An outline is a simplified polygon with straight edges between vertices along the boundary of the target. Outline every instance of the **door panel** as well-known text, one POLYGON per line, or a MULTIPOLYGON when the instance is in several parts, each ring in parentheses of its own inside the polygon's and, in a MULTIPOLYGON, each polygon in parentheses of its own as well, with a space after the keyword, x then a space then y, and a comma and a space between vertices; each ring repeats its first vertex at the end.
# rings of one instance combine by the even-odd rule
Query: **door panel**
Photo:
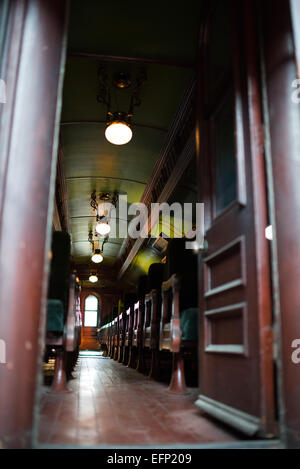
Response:
MULTIPOLYGON (((223 64, 223 76, 233 77, 223 80, 215 94, 223 98, 210 102, 200 97, 201 108, 199 116, 203 142, 197 147, 202 201, 210 200, 210 204, 205 204, 206 218, 205 235, 207 243, 207 252, 201 255, 200 270, 200 393, 196 406, 251 436, 259 431, 265 435, 274 432, 273 369, 272 344, 262 331, 263 326, 268 333, 272 330, 270 299, 268 245, 263 233, 267 224, 265 187, 263 163, 263 148, 258 138, 261 120, 256 108, 260 103, 251 99, 258 86, 253 63, 247 63, 249 42, 247 34, 253 35, 253 23, 243 24, 243 18, 249 17, 247 2, 232 2, 232 17, 222 10, 221 2, 216 1, 210 14, 211 22, 209 45, 222 40, 220 30, 218 38, 212 37, 214 21, 218 22, 218 15, 231 22, 232 44, 227 52, 228 62, 224 58, 224 48, 222 59, 218 64, 221 72, 223 64), (268 340, 268 355, 264 354, 268 340), (263 261, 263 277, 261 267, 263 261)), ((205 51, 208 58, 206 73, 211 76, 210 68, 215 67, 210 49, 205 51)), ((216 51, 216 44, 210 48, 216 51)))

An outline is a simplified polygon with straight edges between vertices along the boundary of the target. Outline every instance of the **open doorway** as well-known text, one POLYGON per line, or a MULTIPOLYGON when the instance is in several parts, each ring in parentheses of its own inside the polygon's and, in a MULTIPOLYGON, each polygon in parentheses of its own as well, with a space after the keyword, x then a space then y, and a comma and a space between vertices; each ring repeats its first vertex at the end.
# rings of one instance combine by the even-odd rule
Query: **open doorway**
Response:
POLYGON ((80 350, 87 351, 85 350, 93 351, 100 350, 100 346, 99 342, 97 338, 97 327, 100 322, 101 310, 101 303, 100 296, 93 292, 91 293, 87 293, 82 295, 82 307, 83 319, 82 336, 80 350))

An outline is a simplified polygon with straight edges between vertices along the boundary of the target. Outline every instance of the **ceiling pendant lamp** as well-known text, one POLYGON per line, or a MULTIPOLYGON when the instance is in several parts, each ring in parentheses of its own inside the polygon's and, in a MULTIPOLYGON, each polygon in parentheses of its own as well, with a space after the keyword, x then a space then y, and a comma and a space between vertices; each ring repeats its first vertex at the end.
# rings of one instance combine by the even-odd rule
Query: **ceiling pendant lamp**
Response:
POLYGON ((94 263, 101 263, 103 261, 103 257, 101 253, 100 249, 95 249, 95 251, 91 259, 94 263))
POLYGON ((97 277, 96 272, 91 272, 90 277, 89 275, 89 280, 91 283, 95 283, 98 282, 98 275, 97 277))
POLYGON ((108 141, 109 142, 116 145, 123 145, 128 143, 132 139, 133 133, 130 124, 126 122, 123 116, 123 113, 115 113, 114 118, 108 122, 105 132, 105 136, 108 141))
POLYGON ((102 236, 108 235, 111 230, 111 229, 110 225, 106 222, 100 222, 96 225, 96 232, 102 236))
POLYGON ((145 68, 141 68, 137 74, 134 83, 129 73, 123 71, 115 73, 114 77, 109 77, 108 73, 101 64, 98 71, 99 87, 97 97, 98 102, 105 105, 107 109, 106 116, 106 123, 105 136, 108 142, 115 145, 124 145, 131 141, 133 136, 132 125, 132 119, 134 115, 134 108, 141 105, 141 99, 140 95, 143 82, 147 79, 145 68), (121 90, 122 102, 126 99, 126 94, 129 102, 128 112, 118 111, 112 111, 113 107, 117 107, 119 102, 118 95, 121 90), (115 87, 114 93, 110 88, 115 87))

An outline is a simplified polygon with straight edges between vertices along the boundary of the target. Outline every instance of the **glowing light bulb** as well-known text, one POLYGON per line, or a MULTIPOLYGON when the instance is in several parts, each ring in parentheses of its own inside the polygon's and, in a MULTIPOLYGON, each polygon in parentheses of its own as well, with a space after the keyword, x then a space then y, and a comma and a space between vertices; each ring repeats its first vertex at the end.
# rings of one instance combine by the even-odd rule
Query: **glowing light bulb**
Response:
POLYGON ((103 261, 103 257, 100 253, 96 253, 92 256, 91 260, 95 263, 99 263, 103 261))
POLYGON ((101 223, 101 222, 96 225, 96 229, 97 233, 98 233, 103 236, 108 234, 111 230, 111 226, 106 223, 101 223))
POLYGON ((128 143, 132 138, 133 133, 130 127, 127 123, 120 121, 115 121, 110 124, 107 127, 105 131, 105 136, 108 141, 113 144, 118 145, 122 145, 128 143))
POLYGON ((90 274, 89 280, 91 283, 95 283, 99 280, 98 279, 97 275, 92 274, 91 276, 90 274))

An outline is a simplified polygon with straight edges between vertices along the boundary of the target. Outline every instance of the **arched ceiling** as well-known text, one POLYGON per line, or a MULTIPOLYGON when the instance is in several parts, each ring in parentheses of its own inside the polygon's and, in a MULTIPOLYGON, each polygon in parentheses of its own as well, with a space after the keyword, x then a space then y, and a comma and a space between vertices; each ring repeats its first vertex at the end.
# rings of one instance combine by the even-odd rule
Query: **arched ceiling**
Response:
MULTIPOLYGON (((95 215, 90 205, 91 191, 127 194, 129 203, 139 202, 153 170, 154 165, 166 140, 166 136, 185 90, 190 83, 195 72, 194 68, 200 19, 200 1, 196 7, 194 1, 154 2, 147 3, 132 1, 126 3, 119 1, 109 2, 72 0, 71 5, 66 68, 61 119, 61 149, 63 156, 67 187, 73 256, 75 264, 90 264, 91 246, 88 240, 89 230, 96 225, 95 215), (104 67, 109 77, 120 71, 129 73, 133 81, 141 66, 146 67, 147 79, 141 89, 141 106, 135 108, 132 141, 123 146, 116 146, 107 142, 104 136, 106 112, 105 106, 97 102, 98 82, 97 74, 100 63, 104 67)), ((105 245, 103 266, 113 268, 124 239, 110 238, 105 245)), ((132 89, 112 90, 112 110, 127 110, 132 89)))

